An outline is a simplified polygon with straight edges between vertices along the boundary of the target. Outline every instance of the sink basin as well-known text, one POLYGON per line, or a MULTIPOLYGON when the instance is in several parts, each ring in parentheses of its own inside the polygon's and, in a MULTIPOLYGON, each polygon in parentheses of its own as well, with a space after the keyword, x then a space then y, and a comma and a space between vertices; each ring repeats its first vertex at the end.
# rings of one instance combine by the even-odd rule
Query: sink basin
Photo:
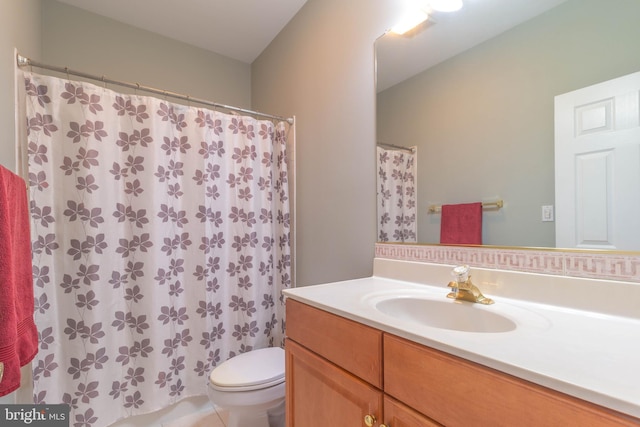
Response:
POLYGON ((423 325, 436 328, 468 332, 485 333, 497 333, 513 331, 517 327, 516 323, 509 318, 492 311, 492 306, 482 306, 468 302, 452 300, 438 300, 409 296, 391 297, 376 302, 374 306, 378 311, 401 320, 410 321, 423 325))

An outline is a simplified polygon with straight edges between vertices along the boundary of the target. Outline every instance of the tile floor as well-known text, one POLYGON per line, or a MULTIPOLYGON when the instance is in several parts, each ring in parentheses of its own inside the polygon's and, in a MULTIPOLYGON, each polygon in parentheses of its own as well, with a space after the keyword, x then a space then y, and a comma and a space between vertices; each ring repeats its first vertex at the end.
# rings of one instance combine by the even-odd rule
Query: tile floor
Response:
POLYGON ((217 410, 211 409, 209 410, 203 411, 183 417, 177 420, 162 425, 162 427, 226 427, 226 423, 229 415, 223 410, 217 410))

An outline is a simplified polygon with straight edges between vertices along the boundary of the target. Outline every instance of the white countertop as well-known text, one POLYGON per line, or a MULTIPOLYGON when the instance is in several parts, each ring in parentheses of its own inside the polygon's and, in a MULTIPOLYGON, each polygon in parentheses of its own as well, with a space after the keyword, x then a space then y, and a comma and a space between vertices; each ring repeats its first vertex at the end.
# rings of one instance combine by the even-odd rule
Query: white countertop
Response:
POLYGON ((425 298, 454 302, 445 296, 449 291, 445 284, 435 286, 375 276, 373 277, 284 290, 285 296, 410 340, 478 363, 558 391, 640 418, 640 318, 620 316, 497 296, 483 289, 485 295, 495 300, 495 304, 487 306, 473 304, 474 309, 487 310, 506 316, 516 323, 516 329, 507 332, 489 333, 467 332, 431 327, 383 313, 374 307, 376 302, 389 296, 418 295, 425 298))

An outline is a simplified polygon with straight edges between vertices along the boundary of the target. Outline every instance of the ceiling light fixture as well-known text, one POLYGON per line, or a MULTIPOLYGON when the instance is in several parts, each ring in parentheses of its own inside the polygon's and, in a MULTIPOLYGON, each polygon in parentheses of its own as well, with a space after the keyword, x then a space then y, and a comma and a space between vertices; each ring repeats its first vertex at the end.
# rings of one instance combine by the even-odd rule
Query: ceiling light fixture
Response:
POLYGON ((429 14, 434 11, 439 12, 453 12, 461 9, 464 6, 462 0, 405 0, 404 2, 406 11, 399 23, 392 27, 390 31, 396 34, 401 35, 406 33, 429 19, 429 14))
POLYGON ((460 10, 463 6, 462 0, 430 0, 429 3, 430 6, 433 10, 441 12, 452 12, 460 10))
POLYGON ((415 8, 414 10, 408 11, 398 24, 391 28, 391 32, 396 34, 401 35, 412 29, 428 19, 429 15, 424 9, 420 8, 415 8))

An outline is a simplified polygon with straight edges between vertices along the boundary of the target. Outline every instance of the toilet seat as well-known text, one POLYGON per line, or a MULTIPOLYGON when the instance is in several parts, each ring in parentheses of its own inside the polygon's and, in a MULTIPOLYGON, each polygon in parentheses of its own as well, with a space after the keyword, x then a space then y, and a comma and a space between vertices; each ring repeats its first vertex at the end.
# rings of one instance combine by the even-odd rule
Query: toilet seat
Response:
POLYGON ((210 386, 214 389, 221 391, 248 391, 262 389, 274 386, 284 382, 285 378, 285 353, 283 349, 278 347, 271 347, 251 351, 243 353, 224 362, 212 370, 209 378, 210 386))

